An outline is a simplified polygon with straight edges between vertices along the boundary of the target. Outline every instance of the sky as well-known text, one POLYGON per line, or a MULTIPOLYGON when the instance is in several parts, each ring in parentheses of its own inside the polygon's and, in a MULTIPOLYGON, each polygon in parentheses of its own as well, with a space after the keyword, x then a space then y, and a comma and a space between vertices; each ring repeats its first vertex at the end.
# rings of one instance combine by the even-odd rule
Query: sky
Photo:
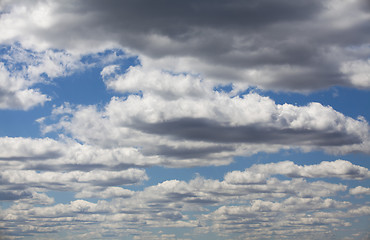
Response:
POLYGON ((370 2, 365 0, 227 0, 117 0, 55 1, 0 0, 0 239, 108 239, 149 240, 306 239, 370 239, 370 40, 370 2))

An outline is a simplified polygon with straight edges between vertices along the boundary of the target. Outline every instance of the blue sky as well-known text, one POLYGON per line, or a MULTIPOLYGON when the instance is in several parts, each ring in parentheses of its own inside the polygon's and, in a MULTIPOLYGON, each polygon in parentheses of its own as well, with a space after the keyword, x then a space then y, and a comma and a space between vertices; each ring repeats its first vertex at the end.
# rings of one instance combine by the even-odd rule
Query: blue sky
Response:
POLYGON ((0 161, 0 238, 9 239, 232 239, 369 239, 370 193, 370 128, 368 122, 370 118, 370 49, 368 25, 370 5, 365 1, 268 1, 146 1, 25 1, 0 1, 0 161))

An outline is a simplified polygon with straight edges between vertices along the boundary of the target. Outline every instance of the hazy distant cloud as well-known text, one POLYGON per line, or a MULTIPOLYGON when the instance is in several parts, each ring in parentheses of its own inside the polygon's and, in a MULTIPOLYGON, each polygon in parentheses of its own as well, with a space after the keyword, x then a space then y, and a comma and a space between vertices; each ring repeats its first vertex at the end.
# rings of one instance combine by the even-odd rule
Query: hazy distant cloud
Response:
MULTIPOLYGON (((236 233, 244 233, 246 239, 262 239, 275 234, 279 234, 279 236, 288 236, 293 239, 305 237, 320 237, 328 238, 333 233, 328 230, 328 226, 338 226, 347 227, 351 225, 345 219, 313 216, 307 213, 305 209, 310 209, 319 214, 325 212, 320 212, 320 209, 332 209, 337 213, 337 209, 350 207, 349 202, 340 202, 330 199, 311 198, 313 199, 291 197, 281 202, 262 201, 258 200, 251 202, 250 206, 225 206, 221 207, 212 213, 204 216, 205 220, 212 220, 213 224, 212 229, 217 232, 236 233), (296 214, 289 214, 293 212, 296 214)), ((350 217, 349 211, 343 215, 350 217)))
POLYGON ((362 195, 360 194, 370 195, 370 188, 359 186, 356 187, 349 190, 349 193, 353 195, 362 195))
POLYGON ((299 166, 290 161, 260 165, 254 165, 243 172, 237 171, 230 172, 225 176, 225 180, 230 183, 237 184, 246 184, 263 182, 268 177, 272 175, 283 175, 295 178, 324 178, 335 177, 345 179, 356 179, 361 180, 370 178, 370 172, 364 167, 354 165, 350 162, 342 160, 337 160, 333 162, 326 162, 324 161, 317 165, 299 166))
POLYGON ((98 186, 103 187, 116 186, 139 183, 148 179, 148 178, 144 170, 134 169, 126 169, 128 170, 116 171, 111 171, 95 170, 87 172, 76 171, 62 172, 47 172, 49 171, 38 172, 30 170, 4 170, 0 172, 0 180, 2 184, 2 188, 9 190, 26 189, 38 189, 42 191, 48 191, 52 190, 63 191, 79 191, 90 186, 98 186))
POLYGON ((126 198, 131 197, 134 193, 134 191, 129 190, 119 187, 114 187, 100 188, 97 186, 93 186, 95 187, 85 188, 76 194, 76 198, 126 198))
MULTIPOLYGON (((170 180, 135 191, 124 189, 120 187, 113 187, 91 186, 87 185, 77 191, 76 197, 87 198, 114 198, 110 200, 101 200, 95 203, 80 199, 74 200, 67 204, 53 204, 53 200, 42 193, 32 192, 28 198, 18 200, 14 205, 0 212, 0 217, 4 222, 4 227, 11 233, 16 230, 22 235, 53 231, 59 232, 67 229, 73 232, 76 226, 86 232, 109 232, 114 236, 125 236, 135 233, 142 235, 147 228, 176 227, 183 227, 205 232, 249 234, 259 236, 268 236, 270 231, 281 231, 282 236, 293 236, 301 234, 312 236, 310 228, 330 235, 332 227, 343 226, 349 226, 348 218, 366 215, 370 213, 367 206, 358 207, 346 201, 340 201, 331 199, 347 189, 345 185, 313 180, 309 182, 303 179, 289 178, 293 175, 287 174, 287 178, 283 180, 270 176, 278 174, 269 172, 271 164, 259 164, 246 169, 249 173, 259 169, 262 181, 248 181, 243 184, 230 180, 230 176, 235 177, 235 172, 228 173, 223 180, 206 179, 199 176, 189 181, 170 180), (192 217, 187 214, 191 211, 200 213, 192 217), (30 227, 26 225, 25 218, 32 227, 33 231, 29 233, 30 227), (216 210, 209 210, 209 206, 216 207, 216 210), (39 202, 44 206, 33 206, 39 202), (69 224, 73 220, 73 226, 69 224)), ((78 174, 74 171, 56 178, 62 180, 74 175, 74 180, 65 182, 72 186, 74 181, 92 183, 105 179, 104 183, 111 180, 110 174, 100 174, 96 175, 91 173, 78 174)), ((30 179, 33 186, 38 181, 40 186, 50 184, 49 188, 53 188, 54 182, 50 181, 54 176, 49 173, 41 173, 38 178, 30 179)), ((335 161, 312 165, 303 166, 300 170, 312 171, 330 163, 333 168, 342 168, 342 161, 335 161)), ((3 175, 10 182, 22 182, 21 179, 31 178, 25 174, 19 175, 3 175)), ((319 177, 331 177, 332 173, 324 171, 319 177)), ((356 165, 350 165, 354 168, 369 170, 356 165)), ((116 172, 111 172, 113 179, 116 172)), ((122 177, 128 174, 121 172, 122 177)))
POLYGON ((241 89, 252 85, 263 88, 290 91, 304 91, 324 88, 335 85, 351 86, 361 88, 370 86, 366 73, 368 55, 356 49, 368 49, 369 29, 367 22, 370 18, 362 1, 293 1, 234 1, 230 2, 218 1, 189 1, 183 2, 163 1, 159 4, 146 0, 128 1, 110 1, 102 3, 98 1, 79 2, 71 1, 56 2, 42 1, 32 4, 22 1, 2 4, 3 11, 1 19, 2 43, 8 44, 17 41, 21 42, 25 47, 43 49, 49 48, 66 49, 76 53, 99 51, 108 48, 120 46, 137 55, 143 60, 143 65, 176 72, 191 72, 213 80, 213 84, 234 82, 241 89), (359 74, 355 69, 362 69, 359 74))
POLYGON ((80 144, 71 139, 67 139, 59 141, 47 138, 40 139, 4 137, 0 139, 0 164, 3 170, 8 169, 26 169, 52 171, 83 171, 88 172, 95 169, 116 170, 121 170, 133 167, 147 167, 157 165, 165 164, 165 160, 155 156, 145 156, 136 149, 132 147, 113 148, 105 149, 97 146, 85 145, 80 144))

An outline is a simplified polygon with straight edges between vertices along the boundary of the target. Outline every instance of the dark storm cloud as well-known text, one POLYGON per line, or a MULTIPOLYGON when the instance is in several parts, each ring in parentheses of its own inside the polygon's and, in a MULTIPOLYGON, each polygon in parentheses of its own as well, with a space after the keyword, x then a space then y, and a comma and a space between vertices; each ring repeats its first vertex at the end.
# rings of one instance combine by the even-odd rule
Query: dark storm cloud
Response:
POLYGON ((177 139, 182 139, 220 143, 267 143, 274 144, 324 146, 337 146, 362 143, 362 139, 358 136, 341 132, 303 129, 283 128, 274 128, 256 124, 245 126, 224 126, 217 122, 208 119, 186 118, 150 124, 137 121, 133 127, 150 134, 167 135, 175 137, 177 139))

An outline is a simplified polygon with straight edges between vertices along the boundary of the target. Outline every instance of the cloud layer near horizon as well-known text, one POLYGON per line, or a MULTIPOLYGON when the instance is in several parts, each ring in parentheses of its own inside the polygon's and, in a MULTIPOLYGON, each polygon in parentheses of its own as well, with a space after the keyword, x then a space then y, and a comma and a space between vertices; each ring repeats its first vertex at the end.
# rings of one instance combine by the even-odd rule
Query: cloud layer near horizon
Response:
MULTIPOLYGON (((272 164, 263 164, 255 165, 242 172, 229 172, 222 181, 203 178, 199 176, 188 182, 175 180, 169 180, 146 188, 141 191, 133 191, 118 187, 109 187, 115 181, 114 185, 130 184, 146 177, 141 170, 132 170, 117 172, 105 175, 102 170, 98 175, 95 170, 85 173, 75 172, 57 173, 53 172, 37 173, 30 170, 13 172, 6 170, 1 171, 2 192, 1 196, 14 197, 15 202, 11 207, 4 210, 0 215, 3 221, 2 226, 7 228, 15 235, 22 235, 71 230, 82 227, 84 232, 90 232, 89 236, 100 238, 109 233, 117 237, 132 234, 144 235, 143 229, 169 227, 198 229, 197 235, 211 231, 244 234, 250 237, 262 238, 269 236, 269 231, 280 232, 290 231, 288 235, 294 238, 303 235, 302 230, 314 231, 317 236, 330 237, 331 227, 352 226, 348 219, 369 214, 369 207, 358 206, 347 201, 338 201, 331 198, 348 190, 345 185, 329 183, 321 180, 308 181, 304 178, 369 179, 370 173, 368 169, 354 165, 347 161, 338 160, 333 162, 323 162, 318 165, 299 166, 289 161, 272 164), (111 198, 112 200, 100 200, 96 203, 84 200, 76 200, 66 204, 53 204, 55 200, 42 193, 49 189, 54 186, 53 190, 66 191, 74 191, 77 198, 111 198), (285 175, 289 179, 283 180, 276 178, 276 174, 285 175), (33 203, 41 204, 45 206, 33 207, 33 203), (194 216, 188 215, 189 211, 197 212, 194 216), (28 187, 20 189, 20 185, 28 187), (30 227, 29 221, 34 222, 30 227)), ((350 194, 369 194, 362 185, 349 190, 350 194)), ((87 235, 75 236, 81 238, 87 235)))

